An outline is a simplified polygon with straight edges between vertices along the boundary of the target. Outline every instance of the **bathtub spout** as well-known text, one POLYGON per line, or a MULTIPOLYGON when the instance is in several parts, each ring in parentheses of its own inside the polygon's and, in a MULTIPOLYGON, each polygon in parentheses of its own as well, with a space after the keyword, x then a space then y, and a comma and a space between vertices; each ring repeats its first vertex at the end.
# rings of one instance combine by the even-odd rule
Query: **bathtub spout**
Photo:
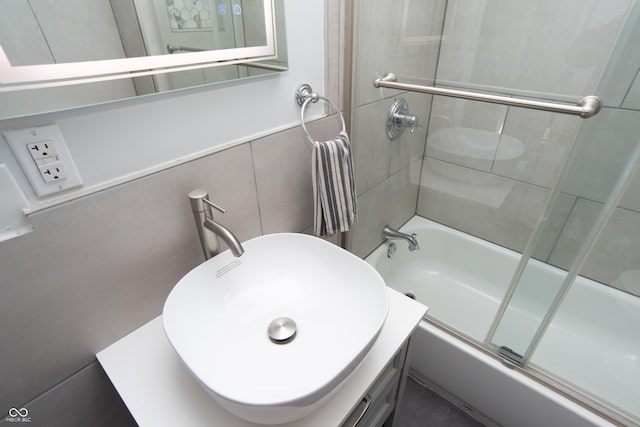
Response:
POLYGON ((386 240, 402 239, 407 241, 409 244, 409 250, 412 252, 419 250, 419 246, 416 234, 409 235, 398 231, 394 229, 387 224, 383 229, 382 234, 382 238, 386 240))

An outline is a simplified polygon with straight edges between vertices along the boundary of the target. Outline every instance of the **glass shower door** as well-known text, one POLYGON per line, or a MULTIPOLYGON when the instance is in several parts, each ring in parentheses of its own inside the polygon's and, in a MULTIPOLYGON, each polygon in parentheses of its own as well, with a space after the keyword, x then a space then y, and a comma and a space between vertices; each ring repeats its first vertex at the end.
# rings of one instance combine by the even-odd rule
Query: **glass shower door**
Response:
POLYGON ((640 233, 640 221, 637 217, 640 178, 636 177, 640 162, 640 112, 617 108, 605 108, 599 115, 583 124, 547 207, 531 239, 514 277, 512 285, 486 341, 506 358, 554 378, 569 392, 575 391, 594 398, 593 404, 606 411, 608 407, 640 420, 640 258, 636 242, 640 233), (572 211, 548 258, 542 261, 531 256, 542 242, 540 237, 548 226, 546 219, 563 206, 556 201, 574 194, 572 211))
POLYGON ((509 289, 485 341, 504 357, 528 369, 568 393, 589 401, 590 405, 623 422, 640 422, 640 231, 640 78, 638 70, 640 58, 636 43, 640 38, 640 4, 634 3, 598 86, 597 94, 601 96, 605 106, 597 116, 583 122, 547 204, 524 252, 509 289), (562 214, 569 204, 570 210, 561 230, 550 234, 552 225, 548 219, 562 214), (541 246, 551 247, 551 251, 539 251, 541 246), (549 234, 556 236, 553 242, 548 241, 549 234))
MULTIPOLYGON (((390 221, 401 224, 414 214, 492 244, 490 251, 509 254, 508 260, 481 257, 482 272, 470 268, 466 259, 458 263, 459 248, 438 248, 447 263, 447 273, 464 286, 436 285, 425 301, 430 307, 430 319, 459 336, 501 354, 531 373, 625 423, 640 423, 640 180, 637 176, 640 119, 640 0, 536 0, 485 0, 474 2, 455 0, 358 1, 354 93, 354 143, 359 201, 365 213, 353 235, 354 251, 365 255, 375 248, 381 227, 390 221), (604 108, 597 116, 584 120, 571 116, 452 97, 389 86, 377 90, 370 82, 391 71, 402 82, 453 90, 572 104, 585 95, 596 94, 604 100, 604 108), (408 96, 413 112, 421 117, 426 141, 407 135, 391 144, 383 134, 389 108, 396 96, 408 96), (413 158, 424 149, 421 161, 413 158)), ((419 267, 434 275, 446 270, 441 266, 425 265, 419 267)))

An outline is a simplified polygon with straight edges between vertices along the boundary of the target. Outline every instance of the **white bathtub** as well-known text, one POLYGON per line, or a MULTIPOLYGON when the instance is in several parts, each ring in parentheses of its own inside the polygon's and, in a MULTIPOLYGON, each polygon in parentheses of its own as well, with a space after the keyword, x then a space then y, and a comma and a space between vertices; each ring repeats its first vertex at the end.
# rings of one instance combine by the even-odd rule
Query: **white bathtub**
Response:
MULTIPOLYGON (((396 240, 397 251, 391 258, 387 257, 388 243, 381 245, 366 260, 379 271, 389 286, 403 293, 411 292, 429 308, 428 316, 478 342, 483 341, 518 263, 520 254, 417 216, 400 228, 404 233, 417 233, 421 250, 409 253, 406 242, 396 240)), ((563 380, 565 384, 601 396, 632 417, 640 418, 640 299, 624 292, 578 277, 531 360, 531 366, 563 380)), ((499 360, 427 321, 422 321, 414 338, 413 374, 486 423, 507 426, 603 426, 612 424, 565 397, 516 370, 508 368, 499 360)), ((508 310, 513 328, 499 330, 505 337, 512 333, 511 342, 519 339, 518 328, 537 323, 562 280, 563 272, 548 265, 536 262, 529 278, 535 280, 536 286, 528 286, 529 292, 508 310)))

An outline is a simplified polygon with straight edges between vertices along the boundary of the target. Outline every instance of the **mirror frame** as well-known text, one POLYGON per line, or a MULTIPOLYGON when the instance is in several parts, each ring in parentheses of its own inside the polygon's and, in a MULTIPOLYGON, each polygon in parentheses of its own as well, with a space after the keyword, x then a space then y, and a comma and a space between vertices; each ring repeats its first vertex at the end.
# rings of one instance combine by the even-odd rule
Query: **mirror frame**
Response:
POLYGON ((264 14, 266 34, 266 45, 207 51, 181 53, 177 55, 168 54, 151 56, 77 62, 20 66, 12 66, 1 45, 0 48, 0 92, 50 87, 152 75, 163 73, 234 64, 247 63, 277 58, 274 9, 273 0, 264 0, 264 14))

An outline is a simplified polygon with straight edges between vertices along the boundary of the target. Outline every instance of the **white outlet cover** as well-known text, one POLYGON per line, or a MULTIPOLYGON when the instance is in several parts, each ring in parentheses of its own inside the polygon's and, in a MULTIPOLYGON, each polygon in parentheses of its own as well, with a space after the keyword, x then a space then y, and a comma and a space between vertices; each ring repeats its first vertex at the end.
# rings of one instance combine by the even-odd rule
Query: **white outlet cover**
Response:
POLYGON ((82 185, 82 181, 77 170, 60 129, 56 124, 49 125, 17 130, 4 131, 3 134, 26 175, 34 190, 36 195, 40 197, 74 188, 82 185), (60 162, 64 169, 66 176, 63 178, 55 181, 45 182, 37 165, 28 149, 27 145, 44 141, 49 141, 54 145, 60 162))

